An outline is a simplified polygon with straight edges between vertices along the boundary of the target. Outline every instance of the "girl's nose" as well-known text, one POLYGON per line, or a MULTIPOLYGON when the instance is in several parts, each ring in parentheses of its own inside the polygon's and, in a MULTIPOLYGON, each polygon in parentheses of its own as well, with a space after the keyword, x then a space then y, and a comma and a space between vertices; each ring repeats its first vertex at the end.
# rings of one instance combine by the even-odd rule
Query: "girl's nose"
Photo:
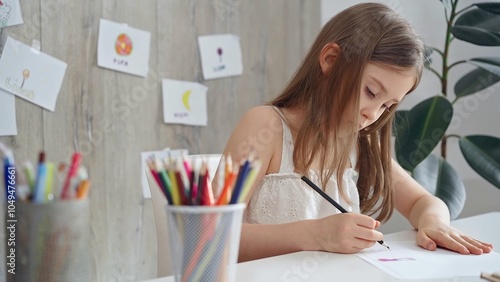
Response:
POLYGON ((380 115, 378 110, 371 108, 365 108, 362 113, 364 119, 366 119, 366 122, 369 124, 373 123, 378 117, 380 115))

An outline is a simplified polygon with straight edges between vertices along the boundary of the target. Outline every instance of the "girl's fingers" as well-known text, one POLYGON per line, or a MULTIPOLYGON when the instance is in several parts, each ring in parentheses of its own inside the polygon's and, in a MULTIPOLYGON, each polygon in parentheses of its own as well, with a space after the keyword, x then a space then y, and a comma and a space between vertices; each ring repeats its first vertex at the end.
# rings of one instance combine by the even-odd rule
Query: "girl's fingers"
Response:
POLYGON ((462 236, 462 240, 464 240, 468 244, 472 246, 473 247, 468 247, 469 251, 474 254, 478 254, 487 253, 491 252, 493 245, 479 241, 473 238, 466 236, 462 236))
POLYGON ((366 228, 364 227, 359 227, 355 229, 355 237, 358 239, 364 240, 372 242, 378 241, 383 239, 383 234, 380 232, 373 229, 366 228))
POLYGON ((425 232, 419 232, 418 231, 416 240, 418 245, 419 245, 425 249, 432 251, 436 250, 436 243, 430 238, 429 238, 425 232))
POLYGON ((362 251, 364 249, 372 247, 376 242, 374 241, 366 240, 358 238, 355 238, 354 242, 352 247, 356 250, 356 252, 362 251))
POLYGON ((468 238, 467 236, 453 236, 453 239, 459 243, 464 247, 467 249, 470 254, 476 254, 478 255, 483 253, 483 250, 480 248, 476 246, 477 242, 473 242, 472 238, 468 238))
POLYGON ((445 235, 444 236, 443 241, 439 241, 438 243, 441 247, 458 252, 462 254, 470 254, 470 252, 468 248, 464 246, 461 242, 457 241, 460 239, 455 239, 447 234, 445 235))
POLYGON ((370 217, 365 215, 359 214, 350 214, 354 216, 356 224, 359 226, 367 228, 373 229, 377 227, 377 221, 370 217))

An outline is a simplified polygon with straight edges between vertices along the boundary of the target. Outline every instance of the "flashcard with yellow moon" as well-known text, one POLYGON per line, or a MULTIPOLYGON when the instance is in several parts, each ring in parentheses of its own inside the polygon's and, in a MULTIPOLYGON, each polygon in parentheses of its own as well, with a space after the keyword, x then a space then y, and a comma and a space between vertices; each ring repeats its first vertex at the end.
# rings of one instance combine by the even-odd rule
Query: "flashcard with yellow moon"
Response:
POLYGON ((208 88, 204 85, 196 82, 167 79, 162 79, 163 116, 165 123, 180 124, 196 126, 207 126, 207 92, 208 88))
POLYGON ((191 108, 189 104, 189 100, 192 92, 192 90, 188 90, 184 92, 182 96, 182 102, 185 108, 190 111, 191 109, 191 108))

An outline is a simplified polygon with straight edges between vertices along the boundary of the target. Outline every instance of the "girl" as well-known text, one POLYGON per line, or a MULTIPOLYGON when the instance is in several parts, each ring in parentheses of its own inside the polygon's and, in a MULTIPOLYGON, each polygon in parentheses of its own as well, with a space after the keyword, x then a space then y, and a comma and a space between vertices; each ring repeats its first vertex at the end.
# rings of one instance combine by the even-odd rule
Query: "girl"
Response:
POLYGON ((384 236, 375 229, 390 217, 395 207, 417 230, 417 243, 425 249, 434 250, 439 246, 464 254, 478 254, 490 252, 493 245, 478 241, 449 226, 449 211, 443 202, 429 193, 408 175, 391 157, 391 124, 397 106, 403 98, 418 86, 423 66, 423 44, 405 19, 383 4, 365 3, 348 8, 334 17, 324 26, 298 70, 285 90, 268 105, 252 108, 242 118, 228 141, 224 153, 238 160, 246 156, 252 148, 263 164, 254 188, 249 193, 242 231, 239 255, 240 262, 304 250, 317 250, 342 253, 353 253, 372 246, 384 236), (342 214, 300 179, 301 175, 306 175, 349 212, 342 214))

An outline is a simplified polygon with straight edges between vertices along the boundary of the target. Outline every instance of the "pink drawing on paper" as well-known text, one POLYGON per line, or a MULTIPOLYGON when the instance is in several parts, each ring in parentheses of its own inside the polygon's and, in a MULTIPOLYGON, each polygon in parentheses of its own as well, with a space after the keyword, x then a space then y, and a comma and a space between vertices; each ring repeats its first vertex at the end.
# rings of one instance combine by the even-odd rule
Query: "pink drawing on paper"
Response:
POLYGON ((382 262, 388 262, 405 261, 413 261, 416 259, 409 257, 404 257, 402 258, 379 258, 378 260, 382 262))

